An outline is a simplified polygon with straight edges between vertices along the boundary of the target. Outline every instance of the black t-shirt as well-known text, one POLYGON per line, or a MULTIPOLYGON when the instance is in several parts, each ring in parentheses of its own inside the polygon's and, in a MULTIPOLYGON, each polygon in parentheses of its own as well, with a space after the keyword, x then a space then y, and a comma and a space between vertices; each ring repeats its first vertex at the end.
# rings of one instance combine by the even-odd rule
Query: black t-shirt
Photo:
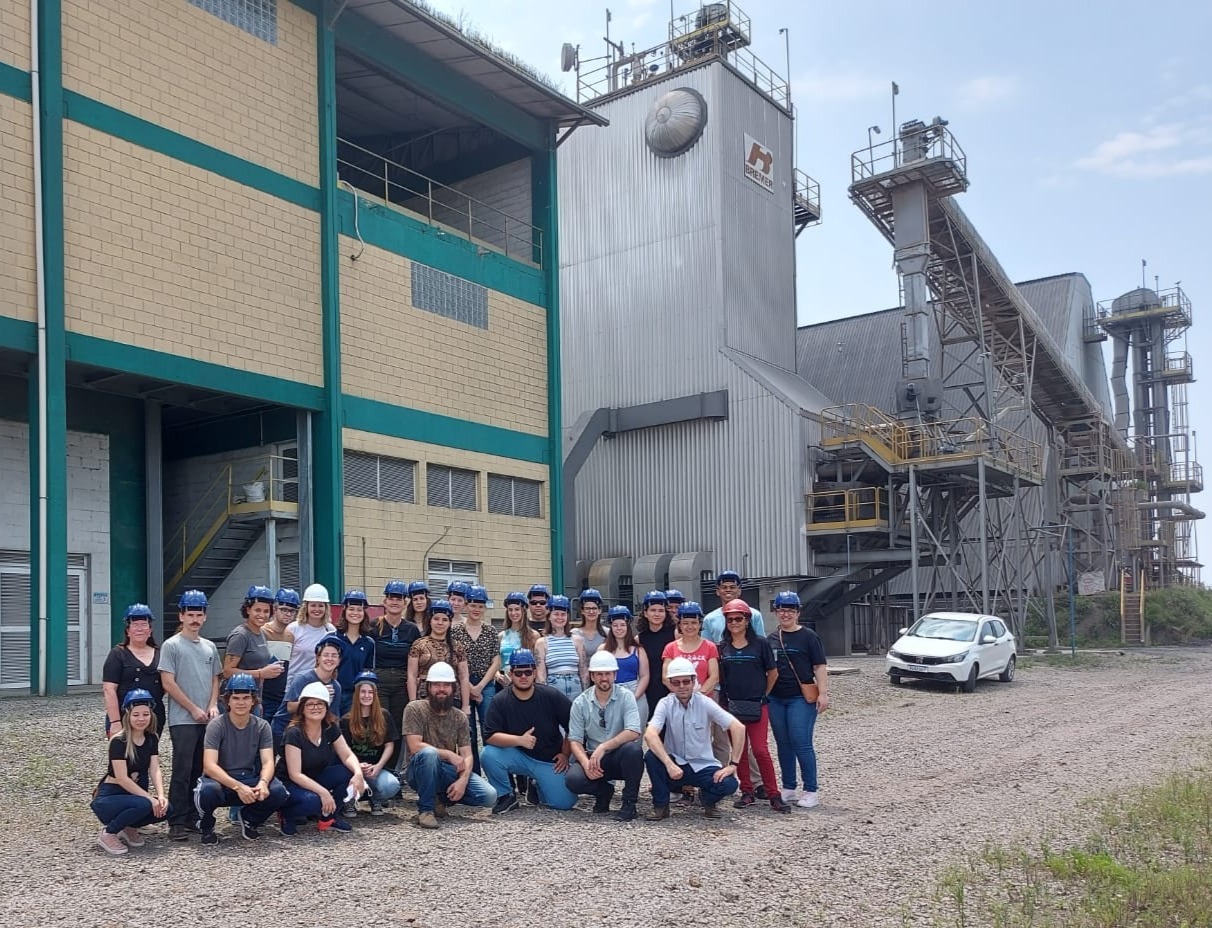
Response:
POLYGON ((721 688, 727 699, 748 700, 760 699, 766 695, 766 678, 768 671, 775 668, 776 664, 772 646, 767 639, 756 637, 740 649, 734 647, 727 635, 726 640, 719 648, 720 658, 721 688))
POLYGON ((395 629, 387 622, 381 620, 372 630, 375 643, 375 656, 376 669, 406 669, 412 644, 420 637, 420 631, 416 624, 404 619, 395 629))
POLYGON ((769 635, 768 639, 776 657, 779 674, 771 695, 781 698, 794 698, 802 695, 800 683, 815 683, 813 667, 827 663, 822 643, 816 633, 807 627, 801 627, 799 631, 787 634, 776 631, 769 635))
POLYGON ((301 727, 293 726, 286 730, 283 745, 292 745, 300 749, 302 774, 315 780, 328 767, 340 762, 333 746, 336 740, 342 738, 342 733, 338 725, 332 724, 323 728, 320 742, 317 746, 305 735, 301 727))
POLYGON ((148 789, 150 767, 153 757, 158 755, 158 739, 156 735, 145 733, 143 745, 135 745, 135 757, 133 762, 127 760, 126 755, 127 741, 121 734, 110 739, 108 743, 108 760, 106 777, 114 776, 114 760, 126 762, 128 775, 144 790, 148 789))
POLYGON ((649 667, 649 680, 645 693, 650 711, 655 711, 656 703, 670 692, 662 681, 663 654, 665 647, 676 639, 675 630, 668 623, 657 632, 651 632, 646 619, 642 619, 640 625, 641 630, 638 636, 639 645, 647 655, 649 667))
MULTIPOLYGON (((380 709, 386 728, 386 736, 384 742, 374 744, 369 741, 359 741, 354 738, 350 729, 350 718, 348 714, 340 720, 340 726, 342 733, 354 754, 361 763, 373 764, 377 763, 382 753, 383 744, 387 742, 394 742, 400 738, 399 730, 394 720, 386 709, 380 709)), ((356 704, 351 711, 356 712, 360 711, 356 704)))
POLYGON ((143 665, 134 654, 124 645, 119 644, 110 651, 103 665, 102 682, 116 684, 118 705, 131 689, 142 688, 150 692, 157 703, 156 716, 163 721, 163 692, 159 668, 160 649, 156 647, 150 665, 143 665))
POLYGON ((533 727, 536 743, 533 749, 521 748, 527 755, 544 762, 552 762, 563 746, 564 734, 568 730, 572 703, 562 692, 549 685, 534 683, 532 698, 524 700, 518 698, 511 686, 492 698, 484 727, 485 743, 494 734, 499 732, 514 735, 522 735, 533 727))

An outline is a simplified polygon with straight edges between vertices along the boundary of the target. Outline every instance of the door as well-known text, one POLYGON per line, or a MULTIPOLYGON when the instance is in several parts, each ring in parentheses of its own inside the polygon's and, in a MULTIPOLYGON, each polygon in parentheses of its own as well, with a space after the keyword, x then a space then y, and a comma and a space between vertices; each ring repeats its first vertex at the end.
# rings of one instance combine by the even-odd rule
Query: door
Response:
MULTIPOLYGON (((10 554, 0 566, 0 688, 27 688, 30 684, 30 634, 31 580, 28 553, 14 556, 10 554)), ((67 617, 67 684, 76 685, 88 682, 88 634, 90 617, 89 602, 91 597, 88 570, 84 556, 71 555, 66 582, 67 617)))

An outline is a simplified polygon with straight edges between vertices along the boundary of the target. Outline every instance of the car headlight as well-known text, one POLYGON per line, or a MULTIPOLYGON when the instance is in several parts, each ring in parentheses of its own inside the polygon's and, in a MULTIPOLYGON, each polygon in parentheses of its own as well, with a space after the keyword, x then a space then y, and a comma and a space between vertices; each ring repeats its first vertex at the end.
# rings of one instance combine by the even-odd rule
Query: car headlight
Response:
POLYGON ((939 659, 941 663, 959 663, 965 661, 970 651, 966 650, 957 654, 939 659))
POLYGON ((887 656, 892 659, 903 660, 904 656, 895 650, 891 649, 887 652, 887 656))

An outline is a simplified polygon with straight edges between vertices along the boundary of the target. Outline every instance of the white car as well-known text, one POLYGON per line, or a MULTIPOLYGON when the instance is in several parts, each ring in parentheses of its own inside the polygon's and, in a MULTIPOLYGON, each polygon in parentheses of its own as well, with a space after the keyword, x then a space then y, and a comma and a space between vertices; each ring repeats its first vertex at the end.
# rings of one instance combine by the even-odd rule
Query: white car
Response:
POLYGON ((955 684, 970 693, 974 691, 978 680, 995 676, 1004 683, 1014 679, 1016 660, 1016 643, 1013 635, 1002 620, 995 616, 956 612, 933 612, 922 616, 908 629, 900 629, 901 636, 886 654, 886 671, 892 684, 898 685, 906 678, 932 680, 955 684))

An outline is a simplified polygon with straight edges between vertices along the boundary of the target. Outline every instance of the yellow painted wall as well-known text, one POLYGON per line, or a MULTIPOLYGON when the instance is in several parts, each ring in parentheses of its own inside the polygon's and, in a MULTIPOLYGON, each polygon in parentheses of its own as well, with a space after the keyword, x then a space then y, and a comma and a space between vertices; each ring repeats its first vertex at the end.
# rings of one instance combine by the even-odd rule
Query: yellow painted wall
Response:
POLYGON ((29 41, 30 35, 29 0, 0 0, 0 61, 26 71, 30 69, 29 41))
POLYGON ((63 61, 65 86, 121 110, 313 185, 318 178, 316 44, 315 17, 286 0, 277 3, 278 41, 274 46, 182 0, 63 0, 63 61))
POLYGON ((340 273, 344 391, 355 395, 539 435, 547 434, 545 314, 543 308, 495 291, 489 291, 487 331, 412 306, 410 260, 367 244, 364 250, 358 240, 342 237, 340 273), (347 257, 362 249, 356 263, 347 257))
POLYGON ((32 110, 28 103, 0 94, 0 188, 3 192, 4 204, 0 211, 0 315, 30 321, 36 320, 36 280, 33 193, 32 130, 32 110))
POLYGON ((550 582, 550 526, 545 482, 543 488, 543 518, 527 518, 490 514, 487 510, 486 474, 490 472, 546 482, 548 475, 546 466, 468 452, 346 429, 343 436, 346 449, 417 461, 415 488, 419 505, 344 497, 345 533, 345 575, 348 586, 364 586, 374 602, 388 579, 421 579, 422 561, 428 548, 450 527, 449 534, 429 553, 428 557, 481 562, 481 579, 498 605, 509 590, 528 587, 533 582, 550 582), (425 466, 427 462, 479 471, 478 512, 426 507, 425 466))
POLYGON ((229 180, 69 121, 65 123, 65 191, 66 323, 70 330, 161 351, 316 385, 321 384, 321 346, 319 292, 319 215, 229 180))

